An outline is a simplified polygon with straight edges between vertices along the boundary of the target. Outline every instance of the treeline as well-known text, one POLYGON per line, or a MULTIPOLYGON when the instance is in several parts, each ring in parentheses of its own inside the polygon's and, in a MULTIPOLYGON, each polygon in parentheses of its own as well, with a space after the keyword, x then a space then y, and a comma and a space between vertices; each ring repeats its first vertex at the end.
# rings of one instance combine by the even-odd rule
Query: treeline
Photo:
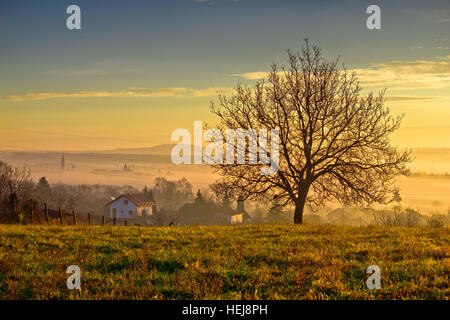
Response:
POLYGON ((108 201, 121 194, 140 192, 135 188, 128 185, 121 186, 107 185, 68 185, 60 183, 50 184, 45 177, 40 178, 36 183, 32 180, 31 173, 28 168, 21 166, 14 167, 0 160, 0 221, 5 222, 19 222, 26 219, 31 209, 36 213, 41 213, 45 202, 49 209, 55 209, 61 208, 68 212, 74 211, 86 213, 100 211, 108 201))

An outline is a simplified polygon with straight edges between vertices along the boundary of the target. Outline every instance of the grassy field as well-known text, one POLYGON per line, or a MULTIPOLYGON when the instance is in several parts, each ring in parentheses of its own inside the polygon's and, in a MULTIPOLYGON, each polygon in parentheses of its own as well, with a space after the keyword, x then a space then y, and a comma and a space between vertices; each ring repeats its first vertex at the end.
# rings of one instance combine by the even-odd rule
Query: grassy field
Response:
POLYGON ((22 226, 0 225, 0 299, 448 299, 450 295, 449 283, 450 265, 450 232, 448 228, 354 227, 319 225, 253 225, 233 227, 96 227, 22 226), (365 283, 367 266, 374 264, 381 268, 381 290, 368 290, 365 283), (81 290, 68 290, 66 269, 70 265, 78 265, 81 269, 81 290))

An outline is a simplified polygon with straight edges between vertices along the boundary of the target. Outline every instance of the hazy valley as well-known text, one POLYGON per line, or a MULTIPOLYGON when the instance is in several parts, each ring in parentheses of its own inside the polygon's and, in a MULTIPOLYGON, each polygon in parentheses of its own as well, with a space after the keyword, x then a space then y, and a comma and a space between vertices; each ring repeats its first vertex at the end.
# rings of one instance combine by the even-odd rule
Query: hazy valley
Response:
MULTIPOLYGON (((173 145, 167 144, 147 148, 119 149, 94 152, 64 152, 65 164, 65 170, 61 169, 61 162, 62 152, 49 151, 45 152, 0 151, 0 159, 14 165, 22 165, 30 168, 35 181, 44 176, 52 184, 60 182, 67 184, 98 184, 131 185, 139 189, 145 186, 151 187, 155 177, 164 177, 169 180, 177 180, 183 177, 187 178, 193 185, 195 189, 206 189, 218 177, 208 165, 175 165, 171 163, 170 154, 173 145)), ((411 177, 398 177, 397 181, 399 187, 403 205, 419 209, 421 213, 428 214, 436 213, 445 214, 450 210, 450 174, 444 170, 450 166, 450 148, 415 148, 413 152, 415 159, 411 166, 411 177)))

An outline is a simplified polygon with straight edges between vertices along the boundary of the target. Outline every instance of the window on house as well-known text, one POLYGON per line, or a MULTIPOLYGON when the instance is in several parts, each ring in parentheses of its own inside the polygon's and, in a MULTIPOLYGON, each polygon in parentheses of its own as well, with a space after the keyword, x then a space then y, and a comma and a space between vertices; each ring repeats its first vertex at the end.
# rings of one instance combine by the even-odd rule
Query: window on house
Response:
POLYGON ((129 210, 128 214, 130 215, 128 216, 132 216, 133 215, 133 211, 129 210))
POLYGON ((128 200, 124 200, 124 205, 128 205, 128 200))

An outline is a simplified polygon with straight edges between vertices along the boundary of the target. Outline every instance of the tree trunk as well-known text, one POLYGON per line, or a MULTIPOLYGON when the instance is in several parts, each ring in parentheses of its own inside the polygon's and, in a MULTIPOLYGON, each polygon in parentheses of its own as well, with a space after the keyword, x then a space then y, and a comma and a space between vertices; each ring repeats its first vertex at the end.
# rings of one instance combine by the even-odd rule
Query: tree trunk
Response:
POLYGON ((303 213, 308 191, 308 188, 303 188, 304 191, 301 192, 295 202, 294 220, 294 224, 302 224, 303 222, 303 213))
POLYGON ((303 222, 303 214, 304 204, 305 203, 301 204, 298 202, 297 201, 295 205, 294 218, 294 224, 302 224, 303 222))

